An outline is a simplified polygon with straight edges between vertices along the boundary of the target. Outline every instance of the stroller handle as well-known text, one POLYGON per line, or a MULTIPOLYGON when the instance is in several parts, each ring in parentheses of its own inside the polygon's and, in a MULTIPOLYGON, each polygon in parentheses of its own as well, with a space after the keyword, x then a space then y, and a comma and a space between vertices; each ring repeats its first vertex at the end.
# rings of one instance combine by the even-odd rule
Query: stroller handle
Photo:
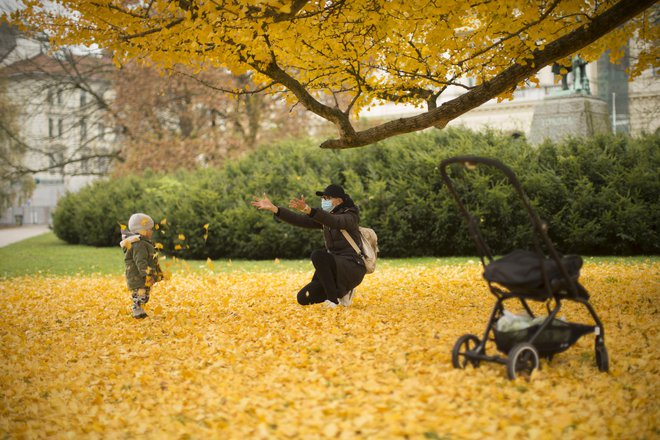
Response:
MULTIPOLYGON (((550 255, 558 264, 560 271, 566 280, 570 280, 570 276, 561 261, 561 257, 554 247, 547 233, 547 226, 538 216, 514 172, 507 166, 498 160, 490 158, 470 155, 462 155, 448 158, 441 161, 439 167, 442 179, 446 185, 468 224, 468 229, 473 233, 478 249, 482 255, 487 257, 489 261, 493 261, 493 255, 483 239, 480 232, 475 219, 470 214, 461 199, 447 171, 448 166, 455 164, 462 164, 469 169, 473 169, 478 165, 484 165, 492 167, 504 174, 520 198, 524 207, 527 212, 537 234, 536 236, 541 237, 550 255)), ((577 297, 577 289, 572 281, 568 284, 573 294, 577 297)), ((541 257, 542 253, 536 241, 537 251, 541 257)))
POLYGON ((525 208, 529 215, 532 222, 539 233, 545 235, 545 226, 534 210, 528 198, 514 172, 507 166, 498 160, 490 158, 470 155, 464 155, 444 159, 439 166, 442 179, 447 186, 468 222, 471 220, 471 216, 463 204, 447 171, 448 166, 454 164, 462 164, 469 169, 473 169, 478 165, 484 165, 496 168, 505 175, 521 199, 525 208))
POLYGON ((506 176, 514 188, 522 190, 522 188, 514 172, 507 166, 495 159, 484 157, 468 155, 464 155, 462 156, 456 156, 442 160, 440 164, 440 170, 443 180, 446 183, 451 186, 451 180, 446 171, 447 167, 452 164, 460 163, 469 168, 481 164, 496 168, 506 176))

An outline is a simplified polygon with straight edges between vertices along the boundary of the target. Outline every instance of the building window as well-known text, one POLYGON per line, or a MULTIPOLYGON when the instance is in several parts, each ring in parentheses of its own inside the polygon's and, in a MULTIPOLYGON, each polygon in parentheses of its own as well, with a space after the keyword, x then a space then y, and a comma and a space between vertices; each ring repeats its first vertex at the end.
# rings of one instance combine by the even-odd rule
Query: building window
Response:
POLYGON ((60 105, 61 105, 63 101, 62 98, 62 91, 60 90, 58 90, 56 94, 57 96, 57 104, 60 105))
POLYGON ((103 140, 102 141, 105 139, 105 128, 104 124, 100 123, 97 124, 98 136, 99 140, 103 140))
POLYGON ((55 132, 54 122, 52 118, 48 118, 48 135, 50 139, 54 138, 55 132))
POLYGON ((50 105, 54 104, 53 103, 53 92, 50 88, 47 93, 47 103, 50 105))
POLYGON ((80 106, 81 108, 85 106, 86 104, 86 93, 83 89, 80 94, 80 106))
POLYGON ((87 138, 87 128, 86 121, 83 117, 80 121, 80 135, 81 141, 85 141, 87 138))
MULTIPOLYGON (((80 161, 80 171, 84 173, 86 173, 90 172, 90 159, 84 159, 80 161)), ((86 157, 84 156, 88 156, 92 153, 91 152, 88 148, 82 148, 81 151, 81 156, 86 157)))
POLYGON ((53 152, 49 154, 49 163, 51 168, 50 173, 57 173, 58 171, 56 168, 59 168, 59 173, 63 173, 65 157, 64 152, 65 150, 63 146, 57 146, 53 148, 53 152))
POLYGON ((63 135, 63 121, 64 120, 60 119, 58 121, 58 137, 62 137, 63 135))
MULTIPOLYGON (((111 157, 97 157, 96 160, 96 167, 97 167, 95 171, 102 173, 107 173, 109 170, 111 162, 111 157)), ((102 148, 97 151, 97 155, 105 155, 109 154, 109 150, 105 149, 106 148, 102 148)))

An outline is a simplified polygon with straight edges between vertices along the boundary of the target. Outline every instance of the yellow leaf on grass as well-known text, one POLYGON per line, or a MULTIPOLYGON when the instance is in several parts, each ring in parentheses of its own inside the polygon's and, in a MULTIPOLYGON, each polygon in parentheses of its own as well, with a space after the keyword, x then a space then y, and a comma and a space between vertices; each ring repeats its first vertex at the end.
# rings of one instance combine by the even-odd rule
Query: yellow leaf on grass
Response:
MULTIPOLYGON (((638 263, 585 264, 580 277, 607 332, 612 374, 599 373, 594 358, 593 335, 588 335, 550 361, 542 360, 542 369, 529 380, 508 381, 504 365, 483 361, 478 368, 453 369, 450 349, 461 334, 482 332, 495 301, 483 280, 481 264, 434 262, 386 266, 364 278, 353 306, 328 310, 319 305, 299 306, 295 295, 312 277, 312 264, 305 262, 307 270, 284 269, 268 272, 242 270, 243 262, 215 272, 191 267, 181 259, 169 258, 162 266, 177 265, 176 277, 153 285, 143 321, 131 316, 132 303, 124 275, 58 276, 42 275, 0 279, 0 377, 3 393, 2 431, 12 437, 90 437, 125 437, 128 430, 140 438, 422 438, 480 439, 485 438, 655 438, 659 413, 655 397, 658 357, 648 346, 656 334, 655 304, 660 303, 657 275, 660 264, 653 259, 638 263)), ((592 324, 588 310, 567 300, 561 312, 568 321, 592 324)), ((530 304, 535 313, 546 314, 545 304, 530 304)), ((487 355, 499 354, 493 341, 486 344, 487 355)), ((515 314, 525 310, 514 300, 508 305, 515 314)))

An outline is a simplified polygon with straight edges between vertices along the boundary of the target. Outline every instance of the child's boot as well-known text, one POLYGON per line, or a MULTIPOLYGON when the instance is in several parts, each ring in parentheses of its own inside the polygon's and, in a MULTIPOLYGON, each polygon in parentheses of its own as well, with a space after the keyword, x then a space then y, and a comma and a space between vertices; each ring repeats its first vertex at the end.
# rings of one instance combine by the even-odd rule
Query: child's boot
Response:
POLYGON ((137 319, 141 319, 146 317, 148 316, 142 307, 138 304, 134 304, 132 311, 132 316, 137 319))

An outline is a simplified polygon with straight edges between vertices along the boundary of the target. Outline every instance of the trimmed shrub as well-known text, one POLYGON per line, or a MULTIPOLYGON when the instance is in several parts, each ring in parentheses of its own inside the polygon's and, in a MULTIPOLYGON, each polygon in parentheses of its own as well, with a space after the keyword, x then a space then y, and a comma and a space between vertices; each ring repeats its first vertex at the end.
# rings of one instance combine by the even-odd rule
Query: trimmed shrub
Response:
MULTIPOLYGON (((621 136, 606 136, 589 139, 570 139, 558 144, 547 143, 535 148, 522 139, 495 132, 477 133, 461 129, 446 129, 401 136, 361 149, 335 151, 319 150, 311 140, 283 143, 260 150, 219 168, 163 175, 154 174, 99 181, 77 193, 61 198, 54 216, 54 232, 66 242, 115 246, 119 240, 119 223, 126 223, 132 212, 148 212, 159 224, 154 240, 163 244, 167 252, 186 258, 239 258, 258 259, 307 257, 313 249, 324 246, 319 230, 304 230, 283 224, 249 205, 253 197, 266 192, 276 204, 286 205, 292 197, 304 194, 312 206, 319 203, 314 193, 331 182, 342 184, 361 209, 361 223, 377 230, 382 257, 472 255, 476 252, 457 207, 442 183, 437 167, 442 159, 463 153, 497 158, 514 170, 541 217, 547 221, 551 237, 561 252, 592 254, 657 254, 659 250, 657 196, 660 192, 658 135, 637 139, 621 136)), ((481 225, 483 235, 493 251, 501 253, 530 244, 531 227, 526 214, 505 178, 492 170, 451 169, 461 196, 481 225)))

